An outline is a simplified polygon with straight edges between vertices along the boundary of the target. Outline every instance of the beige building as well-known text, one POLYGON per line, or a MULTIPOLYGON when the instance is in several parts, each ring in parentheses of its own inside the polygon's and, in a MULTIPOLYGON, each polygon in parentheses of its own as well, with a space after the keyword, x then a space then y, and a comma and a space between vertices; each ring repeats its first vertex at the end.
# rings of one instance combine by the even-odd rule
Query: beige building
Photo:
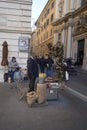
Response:
POLYGON ((55 18, 56 9, 55 5, 56 7, 56 0, 49 0, 44 8, 36 22, 36 28, 37 26, 36 33, 36 37, 35 41, 36 39, 35 43, 36 42, 34 46, 36 54, 39 55, 45 55, 43 54, 48 53, 48 51, 47 44, 51 43, 52 45, 54 42, 54 32, 52 24, 53 23, 55 18))
POLYGON ((1 66, 2 56, 3 58, 2 51, 3 49, 2 44, 6 41, 8 45, 8 60, 9 62, 14 55, 16 57, 19 64, 19 66, 23 67, 24 69, 26 66, 26 64, 28 56, 28 47, 31 31, 31 12, 32 0, 0 0, 0 79, 1 83, 3 80, 3 76, 6 71, 7 68, 8 70, 8 66, 1 66))
POLYGON ((30 46, 30 52, 34 51, 32 52, 38 52, 38 50, 36 50, 36 48, 38 45, 37 41, 36 43, 37 39, 37 31, 35 30, 31 33, 30 46))
POLYGON ((47 4, 46 5, 40 15, 36 22, 36 28, 37 26, 36 35, 35 44, 33 44, 34 48, 34 52, 35 51, 37 55, 44 54, 48 52, 47 48, 47 44, 49 44, 50 43, 55 45, 58 42, 56 41, 61 41, 64 45, 64 57, 69 58, 67 57, 71 57, 75 59, 79 65, 80 65, 85 69, 87 70, 87 0, 48 0, 47 4))

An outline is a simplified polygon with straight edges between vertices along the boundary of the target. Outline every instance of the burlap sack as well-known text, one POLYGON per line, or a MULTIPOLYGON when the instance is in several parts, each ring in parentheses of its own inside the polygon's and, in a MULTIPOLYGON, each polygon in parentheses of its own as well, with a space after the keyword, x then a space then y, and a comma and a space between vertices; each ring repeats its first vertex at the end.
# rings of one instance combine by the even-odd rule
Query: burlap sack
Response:
POLYGON ((27 93, 27 102, 29 106, 32 106, 36 101, 38 97, 36 93, 37 92, 32 91, 32 92, 27 93))
POLYGON ((37 86, 37 91, 38 99, 38 103, 41 104, 46 102, 46 84, 42 84, 38 83, 37 86))

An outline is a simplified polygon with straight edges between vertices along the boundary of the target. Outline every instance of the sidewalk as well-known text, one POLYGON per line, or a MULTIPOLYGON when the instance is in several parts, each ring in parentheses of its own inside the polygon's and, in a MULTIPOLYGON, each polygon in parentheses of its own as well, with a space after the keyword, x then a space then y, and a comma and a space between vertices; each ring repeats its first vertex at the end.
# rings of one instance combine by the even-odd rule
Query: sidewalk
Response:
POLYGON ((65 91, 66 91, 74 95, 75 96, 76 96, 86 102, 87 102, 87 71, 86 71, 82 69, 79 69, 78 67, 77 71, 77 75, 70 76, 70 78, 68 82, 66 84, 65 91))
POLYGON ((87 70, 83 70, 82 68, 77 68, 76 71, 77 69, 77 73, 81 73, 82 74, 87 75, 87 70))

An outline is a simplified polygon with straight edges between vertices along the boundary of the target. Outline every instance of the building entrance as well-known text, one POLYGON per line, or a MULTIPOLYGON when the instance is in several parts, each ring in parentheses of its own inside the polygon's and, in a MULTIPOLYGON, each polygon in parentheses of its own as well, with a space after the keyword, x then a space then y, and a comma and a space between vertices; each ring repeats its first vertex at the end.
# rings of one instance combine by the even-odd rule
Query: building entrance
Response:
POLYGON ((78 65, 82 65, 83 64, 84 52, 84 39, 80 40, 78 42, 78 47, 77 60, 78 65))

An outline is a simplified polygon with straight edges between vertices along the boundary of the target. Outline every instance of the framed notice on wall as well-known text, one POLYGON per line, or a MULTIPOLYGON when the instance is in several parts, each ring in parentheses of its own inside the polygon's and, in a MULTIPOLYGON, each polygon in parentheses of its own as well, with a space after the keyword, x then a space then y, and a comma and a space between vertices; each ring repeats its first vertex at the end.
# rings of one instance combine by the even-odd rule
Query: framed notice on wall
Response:
POLYGON ((27 37, 21 37, 23 36, 19 37, 19 51, 28 52, 29 48, 29 38, 27 37))

